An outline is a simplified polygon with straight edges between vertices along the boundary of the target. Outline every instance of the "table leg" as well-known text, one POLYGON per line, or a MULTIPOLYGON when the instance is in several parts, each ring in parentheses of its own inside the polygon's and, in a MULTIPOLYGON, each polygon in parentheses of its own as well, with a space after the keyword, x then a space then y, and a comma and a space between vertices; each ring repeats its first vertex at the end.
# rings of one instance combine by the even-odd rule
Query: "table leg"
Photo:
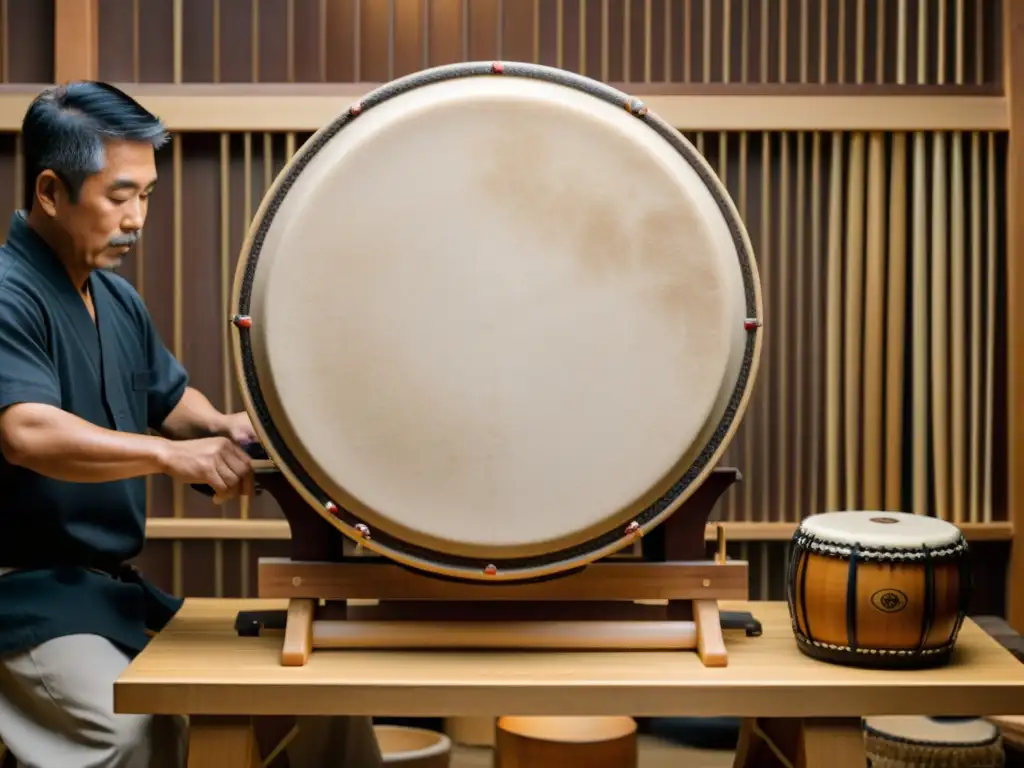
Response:
POLYGON ((860 718, 758 718, 743 720, 733 768, 817 768, 822 765, 831 768, 862 768, 866 763, 862 722, 860 718))
POLYGON ((194 715, 190 717, 189 728, 188 768, 260 768, 261 762, 250 717, 206 716, 198 716, 194 715))

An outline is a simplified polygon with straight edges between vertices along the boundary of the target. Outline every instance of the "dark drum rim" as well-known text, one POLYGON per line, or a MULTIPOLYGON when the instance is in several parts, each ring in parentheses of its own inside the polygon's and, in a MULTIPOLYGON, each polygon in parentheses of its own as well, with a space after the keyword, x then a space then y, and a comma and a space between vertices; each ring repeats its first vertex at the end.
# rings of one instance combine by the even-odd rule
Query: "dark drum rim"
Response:
POLYGON ((652 114, 642 102, 596 80, 555 68, 515 62, 469 62, 438 67, 403 77, 376 89, 314 135, 295 155, 285 173, 277 180, 261 206, 248 237, 236 278, 235 349, 243 387, 269 455, 307 501, 315 500, 321 514, 352 539, 365 541, 369 529, 353 514, 333 501, 327 492, 310 477, 280 435, 263 400, 248 331, 252 322, 249 312, 253 283, 265 237, 283 200, 304 168, 333 137, 365 112, 386 101, 420 87, 465 77, 497 76, 529 78, 546 81, 576 89, 628 111, 668 142, 687 162, 706 185, 727 225, 738 257, 744 289, 746 316, 736 320, 748 330, 739 373, 723 416, 704 448, 668 491, 642 511, 626 526, 617 526, 582 543, 538 556, 498 559, 486 563, 477 558, 458 556, 405 542, 377 528, 365 546, 406 564, 427 566, 425 570, 457 579, 515 581, 573 568, 600 557, 602 552, 616 549, 663 520, 696 489, 696 481, 713 468, 746 405, 747 396, 755 378, 760 344, 760 293, 755 264, 744 227, 724 187, 694 147, 679 132, 652 114))
POLYGON ((803 635, 794 626, 794 632, 798 648, 809 657, 837 665, 864 668, 895 669, 921 669, 942 666, 950 662, 955 649, 956 636, 944 645, 925 649, 901 649, 855 648, 825 644, 811 640, 803 635))

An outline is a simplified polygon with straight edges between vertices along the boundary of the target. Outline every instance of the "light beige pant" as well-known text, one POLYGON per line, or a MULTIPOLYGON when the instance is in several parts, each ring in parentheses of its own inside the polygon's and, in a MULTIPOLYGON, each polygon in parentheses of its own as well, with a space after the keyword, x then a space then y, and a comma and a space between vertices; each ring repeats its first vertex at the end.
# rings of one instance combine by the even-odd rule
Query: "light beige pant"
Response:
MULTIPOLYGON (((19 768, 183 768, 187 751, 187 719, 179 717, 113 713, 113 684, 131 661, 125 653, 104 638, 93 635, 74 635, 55 639, 27 651, 0 657, 0 738, 18 760, 19 768)), ((286 747, 290 768, 376 768, 382 764, 370 718, 340 717, 332 718, 298 718, 298 733, 286 747)))

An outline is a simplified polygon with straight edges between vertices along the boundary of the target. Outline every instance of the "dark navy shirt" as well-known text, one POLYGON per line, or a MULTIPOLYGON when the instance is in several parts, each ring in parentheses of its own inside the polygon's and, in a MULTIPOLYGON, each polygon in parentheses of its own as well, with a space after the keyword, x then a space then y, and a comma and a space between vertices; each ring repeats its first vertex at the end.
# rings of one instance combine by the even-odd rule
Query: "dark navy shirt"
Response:
MULTIPOLYGON (((139 434, 159 428, 186 390, 187 374, 163 344, 139 295, 126 280, 113 273, 97 269, 88 279, 96 314, 95 322, 57 256, 29 226, 22 211, 13 216, 7 241, 0 249, 0 411, 17 403, 40 403, 60 408, 102 428, 139 434)), ((124 563, 141 553, 145 535, 145 478, 102 483, 74 483, 55 480, 9 464, 0 455, 0 568, 18 568, 0 577, 0 654, 23 649, 57 637, 81 633, 102 635, 133 653, 146 644, 146 629, 160 629, 180 607, 181 601, 162 593, 124 563)))

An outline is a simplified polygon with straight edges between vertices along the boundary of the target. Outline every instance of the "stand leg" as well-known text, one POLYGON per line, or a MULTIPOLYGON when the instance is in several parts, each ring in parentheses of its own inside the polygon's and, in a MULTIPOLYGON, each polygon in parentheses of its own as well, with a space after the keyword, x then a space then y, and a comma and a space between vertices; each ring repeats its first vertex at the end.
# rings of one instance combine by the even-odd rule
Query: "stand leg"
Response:
POLYGON ((728 665, 728 657, 723 637, 719 610, 717 600, 693 600, 693 615, 696 626, 697 636, 697 653, 706 667, 724 667, 728 665))
POLYGON ((190 720, 189 731, 188 768, 259 768, 261 762, 253 732, 250 717, 226 717, 192 716, 190 720))
POLYGON ((307 662, 312 649, 313 629, 313 622, 317 601, 310 598, 290 599, 284 641, 282 651, 282 666, 304 666, 307 662))
POLYGON ((734 768, 817 768, 822 765, 831 768, 863 768, 866 761, 862 724, 860 718, 796 718, 790 719, 759 718, 744 720, 734 762, 734 768))

